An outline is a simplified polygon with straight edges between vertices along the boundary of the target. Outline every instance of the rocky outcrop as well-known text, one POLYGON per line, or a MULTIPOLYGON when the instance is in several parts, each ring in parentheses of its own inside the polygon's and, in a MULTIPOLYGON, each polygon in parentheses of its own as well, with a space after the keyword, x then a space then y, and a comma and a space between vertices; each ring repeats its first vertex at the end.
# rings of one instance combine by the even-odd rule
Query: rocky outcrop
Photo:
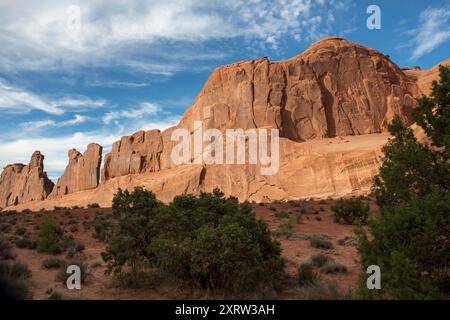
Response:
POLYGON ((418 86, 421 94, 428 95, 431 93, 432 82, 435 80, 439 80, 439 65, 443 65, 449 67, 450 67, 450 58, 444 61, 427 70, 422 70, 417 67, 410 69, 408 68, 403 72, 415 81, 417 81, 418 86))
POLYGON ((75 149, 72 149, 68 151, 69 162, 63 174, 59 179, 50 196, 51 197, 55 197, 69 194, 85 190, 93 189, 97 187, 99 183, 101 162, 102 158, 102 146, 92 143, 87 146, 87 150, 82 154, 75 149))
POLYGON ((44 156, 39 151, 35 151, 32 156, 29 165, 19 164, 12 164, 5 167, 0 177, 0 207, 3 208, 34 200, 44 200, 51 192, 55 183, 48 179, 46 172, 44 172, 44 156))
MULTIPOLYGON (((242 200, 268 201, 312 197, 342 196, 351 193, 363 193, 370 190, 372 179, 380 166, 381 147, 388 140, 387 125, 398 114, 406 123, 411 123, 411 111, 418 106, 416 100, 424 91, 424 87, 437 73, 414 69, 402 70, 385 55, 375 50, 335 37, 330 37, 318 41, 303 53, 286 61, 272 62, 266 58, 250 61, 244 61, 218 68, 213 72, 191 106, 185 113, 177 126, 164 130, 139 131, 114 143, 111 150, 105 157, 101 183, 95 188, 98 178, 80 180, 92 182, 80 186, 77 176, 93 177, 92 170, 87 173, 76 167, 82 156, 74 150, 69 155, 70 163, 53 194, 63 196, 21 205, 37 209, 44 207, 80 205, 96 202, 108 207, 118 187, 129 189, 139 185, 150 189, 163 201, 171 201, 174 196, 181 193, 197 193, 219 187, 228 195, 233 195, 242 200), (203 162, 186 165, 177 165, 172 162, 171 153, 175 143, 170 139, 175 129, 186 129, 191 136, 196 132, 194 126, 198 120, 204 129, 214 128, 219 130, 261 128, 278 129, 281 137, 279 172, 270 176, 262 176, 259 165, 243 164, 207 164, 203 162)), ((10 168, 10 172, 23 170, 19 167, 10 168)), ((191 160, 197 158, 191 153, 191 160)))
MULTIPOLYGON (((389 122, 398 114, 407 124, 411 122, 410 113, 417 105, 415 98, 420 95, 415 80, 407 76, 386 56, 372 49, 335 37, 320 40, 303 53, 287 61, 281 62, 270 62, 267 58, 251 61, 244 61, 218 68, 211 75, 191 107, 186 112, 176 128, 185 128, 194 133, 194 121, 201 121, 204 129, 211 128, 222 130, 233 128, 274 128, 280 130, 280 135, 292 141, 299 142, 330 137, 379 133, 385 131, 389 122)), ((103 181, 123 175, 156 171, 173 167, 170 156, 173 144, 170 140, 171 133, 175 128, 171 128, 161 133, 157 131, 140 131, 130 136, 124 137, 113 145, 112 151, 106 155, 103 176, 103 181)))
POLYGON ((130 136, 123 136, 120 141, 113 143, 112 151, 105 156, 104 167, 102 174, 103 180, 107 180, 112 178, 129 174, 158 171, 160 170, 160 156, 163 149, 163 143, 161 133, 159 130, 151 130, 147 131, 139 131, 130 136))

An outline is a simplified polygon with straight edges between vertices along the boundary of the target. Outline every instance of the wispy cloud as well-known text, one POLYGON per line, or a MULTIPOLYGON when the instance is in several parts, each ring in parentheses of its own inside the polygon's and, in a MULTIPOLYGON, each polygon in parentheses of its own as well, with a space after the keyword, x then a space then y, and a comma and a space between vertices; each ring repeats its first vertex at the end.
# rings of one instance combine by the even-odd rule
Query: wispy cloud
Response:
POLYGON ((100 107, 104 105, 106 101, 104 100, 95 100, 84 96, 64 97, 56 99, 41 96, 21 88, 16 87, 8 83, 3 79, 0 78, 0 109, 13 112, 22 113, 26 113, 33 109, 40 110, 49 114, 60 115, 64 113, 68 108, 72 111, 81 110, 91 107, 100 107))
POLYGON ((114 111, 106 113, 103 117, 103 122, 108 125, 112 121, 118 119, 132 119, 142 117, 149 115, 156 115, 161 109, 159 105, 151 103, 141 103, 137 108, 118 111, 114 111))
POLYGON ((423 11, 419 16, 420 26, 415 29, 410 31, 409 33, 415 35, 409 44, 415 48, 410 58, 413 62, 425 54, 426 54, 434 50, 446 41, 450 39, 450 26, 449 22, 450 18, 450 7, 445 7, 441 8, 429 8, 423 11))
POLYGON ((50 119, 39 120, 26 122, 21 123, 20 125, 22 129, 28 132, 38 130, 47 127, 59 127, 72 126, 80 124, 85 122, 90 119, 88 116, 76 114, 72 119, 61 121, 57 121, 50 119))
MULTIPOLYGON (((151 58, 171 54, 182 58, 183 54, 175 50, 167 50, 167 44, 182 43, 200 44, 206 41, 241 37, 250 44, 254 41, 266 44, 270 47, 277 48, 283 36, 291 36, 298 40, 318 38, 323 35, 320 30, 328 31, 329 23, 334 21, 332 12, 341 8, 343 0, 324 1, 320 0, 254 0, 250 1, 238 0, 230 1, 160 0, 148 1, 132 0, 125 3, 102 0, 80 3, 80 27, 76 37, 67 24, 74 15, 66 10, 75 1, 69 0, 31 2, 24 0, 17 0, 12 2, 2 3, 0 14, 2 25, 0 29, 0 70, 58 70, 80 66, 119 66, 140 68, 145 72, 158 75, 170 76, 178 70, 179 64, 171 62, 163 63, 158 59, 151 58), (328 13, 322 17, 323 11, 328 13)), ((208 58, 208 52, 202 52, 204 56, 208 58)), ((209 58, 217 58, 216 53, 209 58)))

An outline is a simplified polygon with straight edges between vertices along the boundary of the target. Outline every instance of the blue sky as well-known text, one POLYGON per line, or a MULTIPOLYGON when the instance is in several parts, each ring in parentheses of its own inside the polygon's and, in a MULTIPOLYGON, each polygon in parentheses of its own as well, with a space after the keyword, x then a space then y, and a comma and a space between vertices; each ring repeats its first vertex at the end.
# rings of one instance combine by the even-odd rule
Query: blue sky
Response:
POLYGON ((426 69, 450 57, 450 0, 423 1, 279 0, 193 1, 189 0, 117 1, 98 0, 94 1, 14 1, 0 0, 0 120, 2 127, 0 138, 0 166, 15 162, 27 163, 33 151, 38 150, 44 153, 46 170, 54 180, 62 173, 67 163, 67 149, 76 148, 82 152, 89 142, 101 143, 107 152, 112 142, 139 129, 166 128, 177 123, 184 110, 188 108, 215 67, 240 60, 268 56, 270 60, 283 60, 299 54, 321 37, 333 35, 340 36, 376 49, 390 56, 400 66, 419 66, 426 69), (377 4, 381 10, 381 30, 369 30, 366 26, 367 6, 377 4))

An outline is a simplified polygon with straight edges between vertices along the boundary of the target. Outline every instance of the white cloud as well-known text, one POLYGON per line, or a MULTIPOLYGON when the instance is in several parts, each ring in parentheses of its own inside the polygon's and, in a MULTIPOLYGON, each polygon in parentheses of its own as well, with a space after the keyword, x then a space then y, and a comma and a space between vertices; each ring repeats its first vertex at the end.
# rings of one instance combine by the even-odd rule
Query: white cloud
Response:
POLYGON ((50 127, 59 127, 72 126, 83 123, 90 119, 88 116, 76 114, 72 119, 61 121, 57 121, 49 119, 41 120, 34 121, 24 122, 20 124, 23 130, 29 132, 41 129, 41 128, 50 127))
POLYGON ((432 51, 445 42, 450 39, 450 26, 449 22, 450 18, 450 7, 446 7, 442 8, 429 8, 420 13, 419 19, 421 24, 417 29, 410 31, 410 33, 416 35, 409 44, 410 45, 415 47, 411 57, 412 61, 416 60, 422 56, 432 51))
POLYGON ((141 67, 147 72, 164 75, 171 75, 179 66, 175 63, 150 62, 152 56, 171 55, 180 53, 168 51, 163 41, 197 43, 213 39, 222 39, 238 37, 265 42, 274 48, 278 48, 278 43, 283 36, 289 35, 299 39, 312 39, 322 35, 318 30, 323 23, 314 12, 317 8, 329 7, 324 12, 337 9, 340 1, 306 0, 277 0, 273 1, 255 0, 233 0, 229 1, 215 0, 206 1, 186 0, 159 0, 147 1, 133 0, 125 2, 102 0, 85 2, 69 0, 46 0, 31 2, 26 0, 0 1, 0 20, 3 24, 0 28, 0 70, 58 70, 80 66, 101 66, 122 65, 126 67, 141 67), (72 4, 79 5, 80 13, 80 25, 78 34, 68 22, 75 21, 67 10, 72 4))
POLYGON ((130 119, 139 118, 143 117, 147 115, 155 115, 161 110, 160 106, 152 103, 141 103, 138 108, 118 111, 114 111, 106 113, 103 117, 103 122, 108 125, 111 121, 119 119, 130 119))
POLYGON ((2 109, 20 113, 28 112, 33 109, 40 110, 50 114, 60 115, 69 109, 71 111, 83 110, 92 107, 99 107, 105 104, 105 100, 94 100, 83 96, 69 97, 65 97, 58 99, 52 99, 47 97, 43 97, 12 85, 0 78, 0 109, 2 109))

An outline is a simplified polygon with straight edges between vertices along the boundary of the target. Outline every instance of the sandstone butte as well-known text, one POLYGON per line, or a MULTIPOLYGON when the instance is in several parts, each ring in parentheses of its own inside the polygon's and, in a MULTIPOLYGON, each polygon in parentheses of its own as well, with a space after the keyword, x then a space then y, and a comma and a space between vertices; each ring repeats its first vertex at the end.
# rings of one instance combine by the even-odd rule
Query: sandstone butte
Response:
POLYGON ((140 131, 122 138, 113 144, 111 152, 105 155, 100 184, 98 172, 101 161, 101 147, 90 145, 84 156, 74 150, 69 151, 69 164, 50 196, 51 185, 40 167, 40 175, 29 170, 23 171, 23 165, 6 166, 2 175, 0 187, 0 206, 18 210, 29 208, 35 210, 57 206, 86 205, 93 202, 110 207, 113 195, 119 187, 131 189, 136 186, 142 186, 153 191, 163 201, 171 201, 175 195, 187 193, 195 194, 218 187, 228 195, 235 195, 241 200, 267 201, 316 197, 337 197, 349 194, 360 194, 368 191, 380 164, 381 146, 388 140, 387 125, 396 114, 411 124, 410 113, 417 106, 417 99, 428 90, 429 83, 438 76, 436 67, 426 71, 405 68, 401 69, 385 55, 375 50, 335 37, 329 37, 318 41, 301 54, 286 61, 271 62, 266 58, 240 62, 215 69, 191 106, 182 117, 178 125, 164 130, 140 131), (172 131, 178 128, 188 129, 192 136, 194 121, 201 121, 204 128, 216 128, 223 131, 229 128, 274 128, 280 131, 280 168, 277 174, 270 176, 260 175, 259 165, 184 164, 176 166, 171 160, 171 151, 174 144, 171 140, 172 131), (42 179, 31 188, 21 180, 36 179, 38 175, 42 179))

